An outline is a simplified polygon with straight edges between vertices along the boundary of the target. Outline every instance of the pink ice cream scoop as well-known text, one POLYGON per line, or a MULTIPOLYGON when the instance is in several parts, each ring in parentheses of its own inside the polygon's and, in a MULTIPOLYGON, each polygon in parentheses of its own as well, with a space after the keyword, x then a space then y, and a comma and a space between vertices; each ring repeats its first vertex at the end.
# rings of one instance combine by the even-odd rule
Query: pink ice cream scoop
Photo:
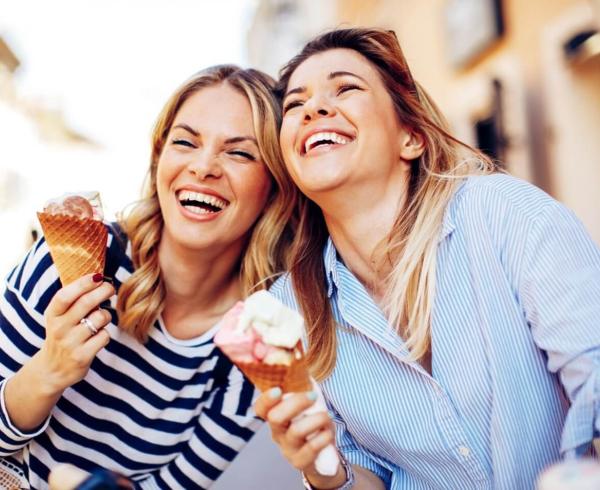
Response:
POLYGON ((245 363, 260 362, 270 356, 276 356, 282 349, 268 344, 263 341, 261 334, 250 325, 245 329, 240 321, 240 316, 244 308, 244 303, 240 301, 235 304, 224 316, 221 323, 221 326, 214 339, 215 343, 233 362, 240 363, 245 363))
POLYGON ((223 316, 221 326, 214 339, 216 345, 234 362, 250 363, 262 360, 268 351, 268 347, 262 341, 254 329, 250 328, 244 330, 239 328, 239 317, 244 307, 244 303, 240 301, 223 316))

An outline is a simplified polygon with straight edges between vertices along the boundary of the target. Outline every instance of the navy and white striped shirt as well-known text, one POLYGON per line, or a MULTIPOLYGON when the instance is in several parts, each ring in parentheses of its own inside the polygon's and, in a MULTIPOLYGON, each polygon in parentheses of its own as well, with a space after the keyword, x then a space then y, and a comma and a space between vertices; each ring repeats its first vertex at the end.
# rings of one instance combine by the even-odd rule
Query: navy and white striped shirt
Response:
MULTIPOLYGON (((375 472, 392 490, 445 489, 531 490, 539 471, 559 458, 561 452, 587 451, 600 426, 600 251, 571 212, 537 188, 506 175, 471 177, 460 187, 447 209, 438 250, 437 281, 432 323, 432 376, 416 363, 406 361, 407 350, 367 291, 342 263, 331 240, 323 251, 331 306, 337 323, 337 363, 332 375, 321 384, 336 422, 338 446, 348 460, 375 472)), ((289 275, 274 285, 271 292, 290 306, 297 308, 289 275)))
MULTIPOLYGON (((61 286, 46 244, 43 238, 9 276, 0 308, 0 456, 10 455, 23 448, 19 456, 32 489, 46 489, 49 471, 58 463, 70 463, 89 471, 99 466, 117 471, 134 478, 143 489, 185 489, 208 488, 260 426, 252 411, 253 387, 213 343, 216 327, 196 338, 184 341, 172 338, 159 319, 151 329, 149 341, 143 345, 117 327, 115 310, 116 296, 111 299, 112 323, 107 326, 111 339, 107 347, 99 352, 85 378, 64 392, 47 421, 35 433, 22 433, 9 420, 4 403, 4 387, 7 380, 40 349, 45 337, 43 314, 50 300, 61 286)), ((114 270, 116 289, 131 274, 132 266, 129 253, 111 231, 107 256, 107 270, 114 270)))

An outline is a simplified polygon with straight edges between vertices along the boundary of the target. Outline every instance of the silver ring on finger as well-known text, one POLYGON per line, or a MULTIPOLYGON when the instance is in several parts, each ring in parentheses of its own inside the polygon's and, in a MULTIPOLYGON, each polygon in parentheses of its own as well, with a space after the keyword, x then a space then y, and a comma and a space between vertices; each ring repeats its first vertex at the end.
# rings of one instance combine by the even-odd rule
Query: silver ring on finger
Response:
POLYGON ((80 320, 80 324, 85 325, 90 332, 92 336, 97 334, 98 333, 98 329, 96 327, 90 319, 86 317, 85 317, 80 320))

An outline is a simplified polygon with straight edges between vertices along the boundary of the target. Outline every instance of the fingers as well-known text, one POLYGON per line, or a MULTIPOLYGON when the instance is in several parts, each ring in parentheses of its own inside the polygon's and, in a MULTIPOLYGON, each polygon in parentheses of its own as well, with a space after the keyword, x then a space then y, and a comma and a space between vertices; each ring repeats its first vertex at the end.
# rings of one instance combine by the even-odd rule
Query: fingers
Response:
POLYGON ((293 421, 286 432, 286 439, 291 445, 301 447, 309 437, 310 436, 321 431, 327 431, 332 432, 331 420, 327 412, 316 412, 316 413, 298 418, 299 419, 293 421))
POLYGON ((90 328, 82 319, 79 325, 74 326, 73 329, 76 333, 74 336, 74 340, 78 343, 82 343, 90 337, 105 327, 112 319, 110 312, 103 309, 97 309, 87 316, 87 321, 91 324, 90 328))
POLYGON ((103 276, 99 273, 89 274, 80 278, 72 283, 60 289, 52 299, 49 304, 47 309, 47 313, 54 316, 58 316, 62 315, 78 300, 80 296, 98 287, 102 282, 103 276))
POLYGON ((315 402, 316 397, 313 391, 308 393, 292 393, 279 403, 271 408, 268 412, 266 419, 271 427, 274 438, 281 433, 286 432, 293 419, 302 413, 305 409, 309 407, 315 402))
POLYGON ((64 322, 70 326, 78 324, 82 318, 86 317, 96 310, 101 303, 109 299, 115 292, 114 287, 108 283, 103 283, 94 289, 83 294, 79 297, 63 315, 64 322))
POLYGON ((327 412, 323 411, 307 414, 302 414, 305 410, 315 403, 317 397, 315 392, 287 394, 283 399, 280 388, 275 388, 261 394, 255 403, 255 413, 269 423, 273 439, 279 446, 285 458, 296 468, 302 471, 313 465, 320 451, 333 442, 335 437, 332 422, 327 412))
POLYGON ((334 434, 332 430, 326 429, 321 431, 312 437, 300 448, 296 451, 290 459, 290 463, 298 470, 303 471, 312 466, 320 452, 322 450, 329 445, 334 443, 334 434))
MULTIPOLYGON (((271 435, 276 443, 281 445, 283 443, 289 446, 290 440, 286 437, 293 420, 314 403, 316 397, 313 391, 308 393, 290 393, 282 400, 270 409, 266 415, 265 419, 271 428, 271 435)), ((293 446, 298 446, 297 441, 293 446)))
POLYGON ((282 394, 282 390, 278 387, 269 390, 260 394, 255 403, 254 407, 256 414, 264 420, 266 420, 269 410, 280 402, 282 394))
POLYGON ((89 359, 89 364, 101 349, 102 349, 108 344, 110 340, 110 336, 107 330, 102 329, 96 334, 90 337, 81 347, 82 358, 89 359))

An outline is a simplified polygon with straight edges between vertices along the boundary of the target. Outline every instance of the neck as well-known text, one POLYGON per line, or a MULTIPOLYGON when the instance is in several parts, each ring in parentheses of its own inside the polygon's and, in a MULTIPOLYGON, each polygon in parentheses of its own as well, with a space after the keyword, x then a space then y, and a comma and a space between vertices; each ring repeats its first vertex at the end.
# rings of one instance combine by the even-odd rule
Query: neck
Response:
POLYGON ((171 335, 180 338, 189 338, 197 336, 212 327, 229 308, 243 296, 239 275, 239 263, 242 245, 237 243, 228 249, 206 250, 199 251, 182 248, 173 243, 163 234, 159 250, 159 262, 166 293, 165 304, 162 314, 164 323, 171 335))
POLYGON ((374 189, 366 184, 354 189, 341 188, 331 192, 317 203, 322 209, 328 230, 338 252, 346 265, 377 300, 382 299, 385 280, 393 265, 386 258, 386 251, 382 243, 387 238, 398 215, 399 210, 404 206, 409 181, 401 175, 394 179, 390 179, 384 188, 374 189))

